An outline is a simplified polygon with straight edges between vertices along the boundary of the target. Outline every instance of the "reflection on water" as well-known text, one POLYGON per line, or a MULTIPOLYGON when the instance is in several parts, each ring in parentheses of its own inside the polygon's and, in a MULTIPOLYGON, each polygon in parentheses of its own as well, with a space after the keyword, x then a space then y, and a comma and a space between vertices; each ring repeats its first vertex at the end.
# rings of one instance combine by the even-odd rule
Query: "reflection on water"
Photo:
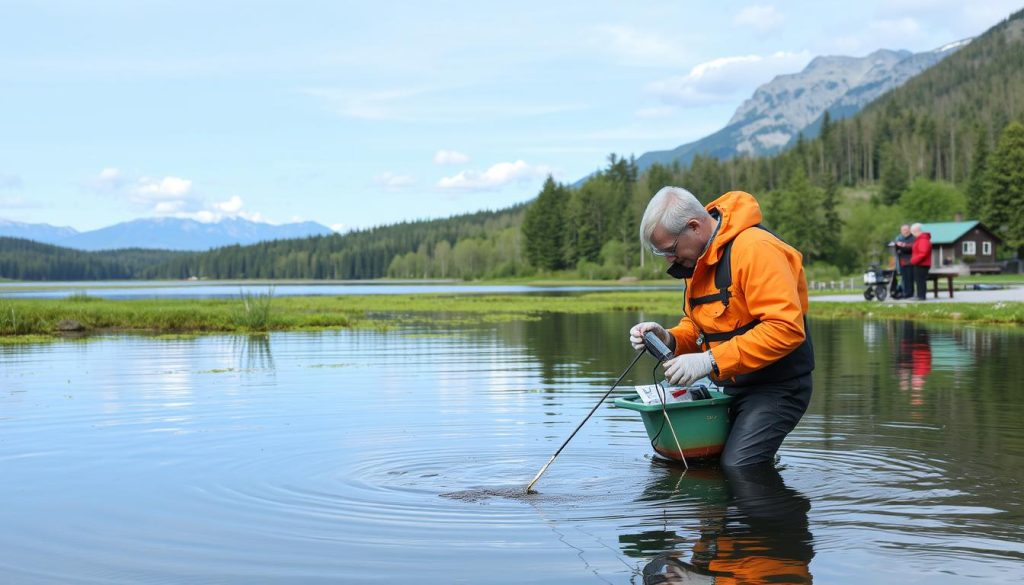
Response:
POLYGON ((261 369, 271 371, 275 370, 269 334, 254 334, 252 335, 243 335, 232 337, 232 344, 233 352, 239 356, 239 370, 247 370, 261 369))
POLYGON ((932 370, 932 351, 927 328, 912 322, 905 322, 901 330, 901 336, 899 341, 896 365, 900 392, 910 392, 911 398, 910 404, 915 407, 921 407, 925 401, 923 392, 926 379, 932 370))
POLYGON ((663 477, 647 485, 642 498, 661 508, 665 525, 659 530, 647 530, 636 535, 622 534, 619 539, 625 553, 639 558, 650 558, 642 571, 645 584, 722 583, 759 583, 766 582, 811 583, 809 564, 814 555, 813 542, 808 523, 809 499, 801 493, 787 486, 775 466, 752 466, 724 471, 716 469, 666 470, 663 477), (686 530, 695 518, 697 526, 686 530), (684 528, 681 535, 674 527, 684 528))
MULTIPOLYGON (((758 475, 736 477, 705 469, 680 470, 652 460, 647 436, 637 414, 604 405, 546 472, 535 497, 516 496, 633 357, 623 333, 638 319, 669 321, 668 315, 547 315, 542 320, 456 327, 205 337, 177 340, 126 336, 0 349, 0 575, 10 583, 374 583, 636 583, 749 582, 906 583, 1012 582, 1024 572, 1024 505, 1020 497, 1024 466, 1023 336, 1018 332, 885 323, 811 321, 817 356, 814 396, 807 415, 781 448, 779 468, 758 475)), ((645 357, 624 384, 650 383, 654 364, 645 357)))

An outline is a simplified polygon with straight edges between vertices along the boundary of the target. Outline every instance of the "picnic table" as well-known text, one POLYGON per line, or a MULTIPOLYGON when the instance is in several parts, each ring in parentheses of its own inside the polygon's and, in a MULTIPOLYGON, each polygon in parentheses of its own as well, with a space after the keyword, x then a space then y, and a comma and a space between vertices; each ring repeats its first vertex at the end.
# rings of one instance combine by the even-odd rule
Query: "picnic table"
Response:
POLYGON ((932 283, 932 290, 935 298, 938 298, 938 293, 939 287, 938 282, 940 278, 945 278, 947 283, 947 288, 950 298, 953 298, 954 294, 953 289, 953 279, 960 275, 958 272, 947 272, 945 271, 939 272, 929 271, 928 278, 932 283))

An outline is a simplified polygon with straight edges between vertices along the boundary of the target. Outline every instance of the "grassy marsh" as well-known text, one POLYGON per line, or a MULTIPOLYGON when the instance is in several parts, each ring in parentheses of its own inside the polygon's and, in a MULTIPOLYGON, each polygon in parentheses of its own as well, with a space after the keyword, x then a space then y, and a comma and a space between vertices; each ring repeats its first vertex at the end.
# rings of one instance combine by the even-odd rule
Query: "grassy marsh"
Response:
MULTIPOLYGON (((268 331, 361 328, 386 329, 398 323, 441 323, 451 325, 489 321, 536 319, 544 312, 589 313, 623 311, 676 314, 680 311, 681 291, 611 291, 567 295, 513 294, 433 294, 281 297, 264 296, 215 299, 110 300, 78 294, 65 299, 0 299, 0 343, 34 342, 59 336, 62 329, 74 328, 82 334, 129 331, 168 335, 226 332, 246 333, 268 331)), ((811 315, 826 318, 901 319, 1014 325, 1024 323, 1024 303, 961 303, 889 304, 873 302, 811 302, 811 315)))

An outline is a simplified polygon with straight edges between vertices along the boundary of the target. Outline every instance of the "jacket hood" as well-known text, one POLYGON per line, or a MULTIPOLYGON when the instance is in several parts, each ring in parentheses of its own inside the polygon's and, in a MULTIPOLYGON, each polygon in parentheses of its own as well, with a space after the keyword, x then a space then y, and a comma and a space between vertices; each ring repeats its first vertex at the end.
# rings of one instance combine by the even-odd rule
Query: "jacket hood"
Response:
POLYGON ((931 236, 930 232, 920 232, 922 233, 915 237, 930 240, 931 236))
POLYGON ((721 196, 707 205, 706 209, 710 212, 717 211, 722 220, 714 239, 702 258, 706 264, 716 264, 721 254, 722 248, 744 230, 759 224, 762 220, 762 215, 758 202, 751 194, 740 191, 731 191, 721 196))

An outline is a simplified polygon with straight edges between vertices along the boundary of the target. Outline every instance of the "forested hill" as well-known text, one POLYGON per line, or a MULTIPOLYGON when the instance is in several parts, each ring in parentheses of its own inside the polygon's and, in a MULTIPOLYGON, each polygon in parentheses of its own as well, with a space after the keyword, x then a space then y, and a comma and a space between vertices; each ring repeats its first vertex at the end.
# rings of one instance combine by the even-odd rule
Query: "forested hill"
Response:
POLYGON ((487 266, 512 266, 518 259, 521 217, 524 205, 503 210, 479 212, 441 219, 401 223, 346 233, 297 239, 269 241, 247 246, 229 246, 202 253, 181 256, 147 270, 144 275, 149 278, 187 278, 193 276, 204 278, 231 279, 259 278, 278 279, 312 278, 317 279, 367 279, 384 277, 395 258, 410 255, 411 276, 446 278, 477 275, 487 266), (429 267, 426 261, 437 258, 429 267))
POLYGON ((0 278, 31 281, 48 280, 98 280, 143 278, 147 270, 179 256, 186 256, 191 253, 161 250, 134 249, 94 252, 87 252, 16 238, 0 237, 0 278))
POLYGON ((87 252, 16 238, 0 237, 0 279, 24 280, 182 279, 191 277, 229 279, 265 278, 270 279, 367 279, 388 276, 389 267, 403 265, 402 274, 409 277, 474 278, 485 274, 514 275, 517 267, 523 266, 520 226, 524 204, 499 211, 485 211, 442 219, 406 222, 347 233, 296 239, 274 240, 246 246, 234 245, 203 252, 130 249, 94 252, 87 252))

